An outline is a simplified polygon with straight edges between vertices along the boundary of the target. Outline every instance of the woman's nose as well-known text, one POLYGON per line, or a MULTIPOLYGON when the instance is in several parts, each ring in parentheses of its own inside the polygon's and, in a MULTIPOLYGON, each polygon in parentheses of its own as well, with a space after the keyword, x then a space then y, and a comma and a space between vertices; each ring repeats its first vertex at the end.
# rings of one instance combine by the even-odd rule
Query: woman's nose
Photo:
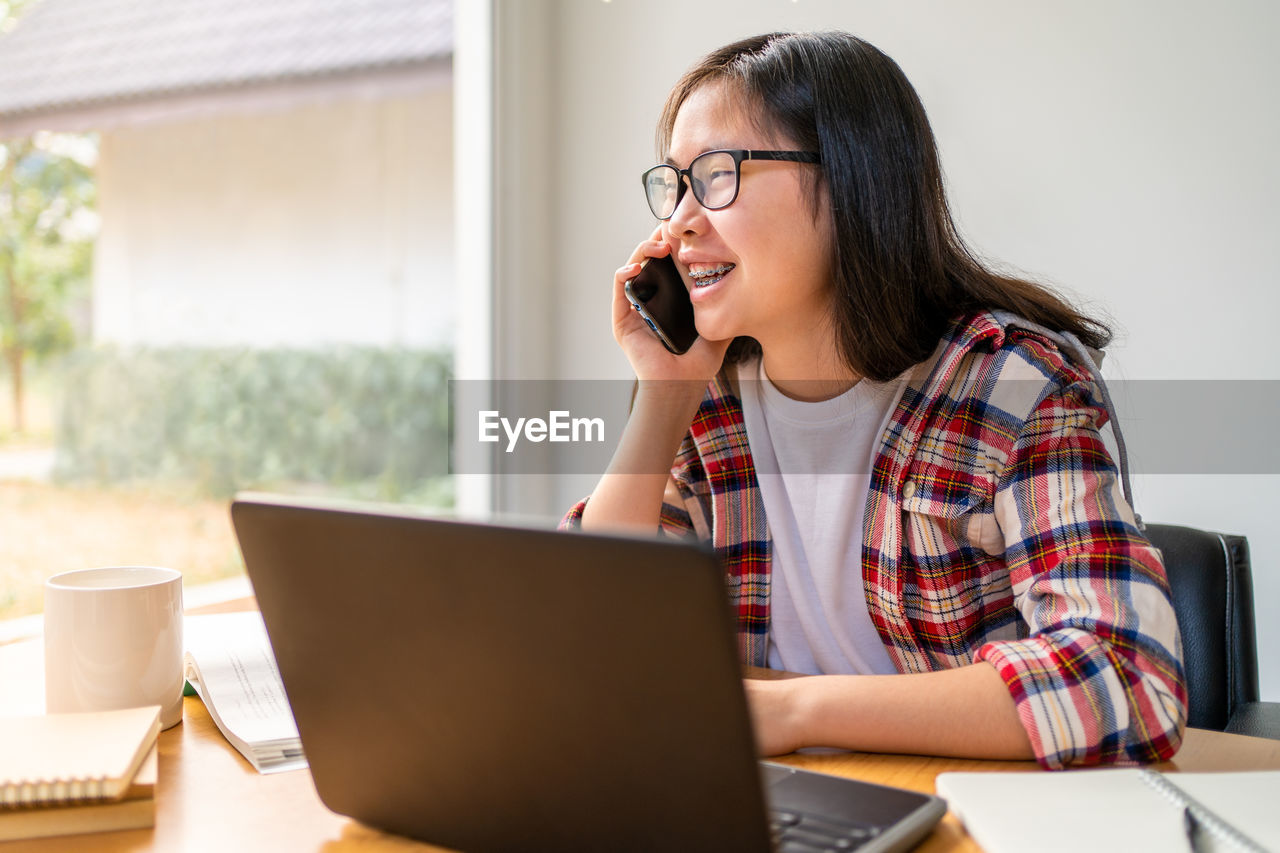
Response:
POLYGON ((697 233, 702 230, 706 209, 698 202, 690 188, 686 184, 685 188, 671 216, 666 223, 669 234, 674 237, 697 233))

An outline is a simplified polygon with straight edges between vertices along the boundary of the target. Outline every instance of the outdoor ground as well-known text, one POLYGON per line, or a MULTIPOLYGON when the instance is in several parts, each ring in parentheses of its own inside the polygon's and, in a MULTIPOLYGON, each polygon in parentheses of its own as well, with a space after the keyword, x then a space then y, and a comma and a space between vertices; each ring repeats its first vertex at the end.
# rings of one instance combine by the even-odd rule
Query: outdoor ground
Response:
POLYGON ((227 501, 213 501, 147 491, 61 487, 43 482, 0 482, 0 621, 43 611, 43 581, 51 575, 71 569, 111 565, 158 565, 178 569, 184 573, 184 587, 244 573, 231 527, 227 501))
POLYGON ((49 576, 72 569, 112 565, 156 565, 176 568, 184 573, 184 588, 244 573, 230 523, 227 502, 187 496, 176 491, 60 486, 50 483, 57 404, 56 371, 33 369, 28 382, 24 432, 15 434, 8 376, 0 376, 0 621, 43 612, 43 583, 49 576))

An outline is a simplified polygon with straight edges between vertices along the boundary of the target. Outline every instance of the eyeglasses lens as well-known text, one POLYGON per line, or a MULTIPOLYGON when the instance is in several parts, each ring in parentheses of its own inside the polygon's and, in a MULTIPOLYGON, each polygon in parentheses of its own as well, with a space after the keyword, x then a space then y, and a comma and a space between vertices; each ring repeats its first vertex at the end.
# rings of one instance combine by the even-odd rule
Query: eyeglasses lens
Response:
POLYGON ((648 203, 655 217, 665 220, 673 214, 678 201, 681 178, 675 169, 669 166, 656 166, 648 171, 645 176, 645 189, 648 203))
POLYGON ((694 159, 690 169, 691 185, 696 199, 705 207, 713 210, 725 207, 734 201, 738 188, 738 170, 733 156, 725 152, 709 152, 694 159))

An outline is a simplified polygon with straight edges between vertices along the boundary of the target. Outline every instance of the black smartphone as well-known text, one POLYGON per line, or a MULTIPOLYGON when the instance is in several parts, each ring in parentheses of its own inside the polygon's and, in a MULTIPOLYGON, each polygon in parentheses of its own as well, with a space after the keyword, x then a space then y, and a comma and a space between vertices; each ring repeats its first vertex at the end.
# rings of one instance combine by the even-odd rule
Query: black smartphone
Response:
POLYGON ((688 291, 672 258, 667 256, 647 260, 638 275, 624 284, 624 291, 627 298, 666 348, 673 353, 682 354, 690 348, 698 336, 694 321, 694 314, 688 291))

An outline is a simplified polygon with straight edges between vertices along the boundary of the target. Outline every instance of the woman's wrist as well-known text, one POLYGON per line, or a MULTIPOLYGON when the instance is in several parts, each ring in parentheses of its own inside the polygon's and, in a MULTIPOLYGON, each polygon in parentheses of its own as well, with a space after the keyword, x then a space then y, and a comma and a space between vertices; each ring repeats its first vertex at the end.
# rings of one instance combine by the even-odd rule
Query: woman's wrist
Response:
POLYGON ((689 426, 706 392, 707 380, 664 379, 646 379, 637 381, 636 391, 633 400, 631 418, 639 417, 669 430, 675 430, 682 436, 689 426))
POLYGON ((748 680, 746 684, 758 749, 762 755, 777 755, 790 753, 800 748, 818 743, 820 739, 811 729, 814 687, 820 687, 821 676, 774 680, 748 680))

